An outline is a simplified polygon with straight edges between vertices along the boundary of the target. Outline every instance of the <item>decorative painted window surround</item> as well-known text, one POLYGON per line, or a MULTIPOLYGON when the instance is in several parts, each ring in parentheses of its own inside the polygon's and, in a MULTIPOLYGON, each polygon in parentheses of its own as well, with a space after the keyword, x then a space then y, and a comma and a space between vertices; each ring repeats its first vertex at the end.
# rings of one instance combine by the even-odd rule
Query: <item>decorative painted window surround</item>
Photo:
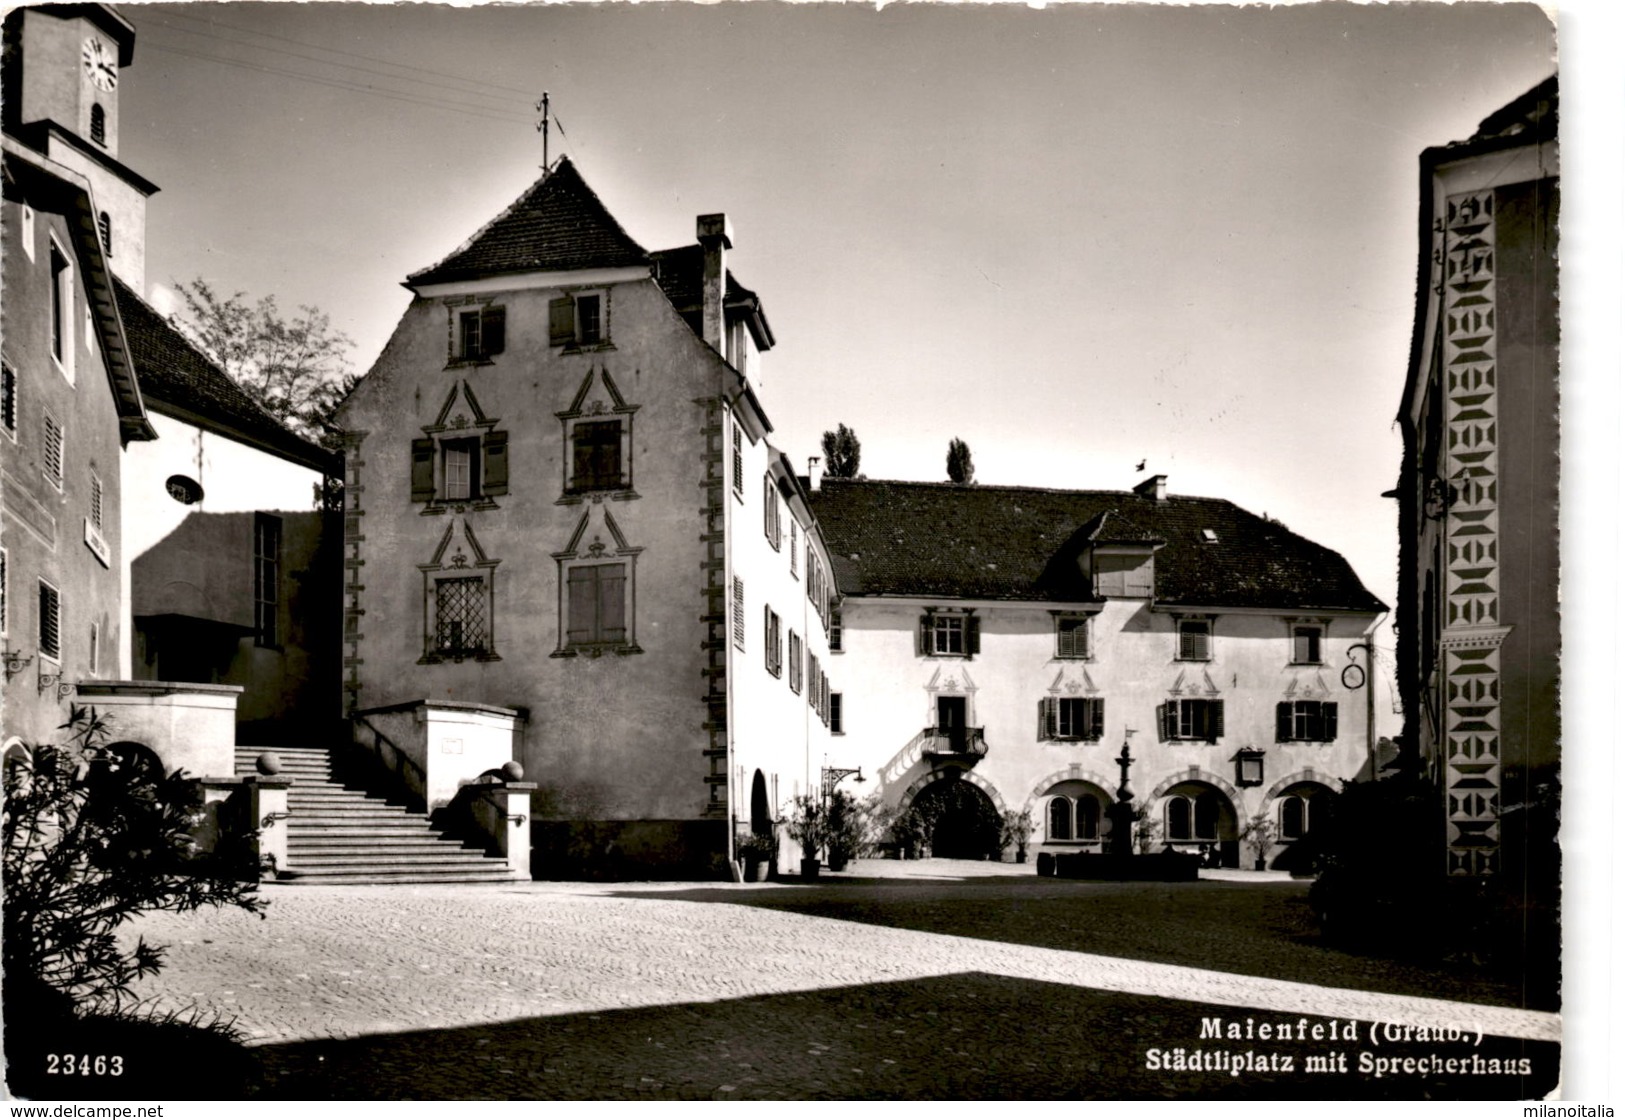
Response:
POLYGON ((551 346, 562 347, 564 354, 612 349, 610 322, 610 288, 582 288, 565 290, 563 294, 549 302, 549 342, 551 346))
POLYGON ((606 366, 588 370, 568 409, 555 413, 560 421, 564 453, 561 457, 562 491, 555 504, 633 500, 639 497, 634 488, 633 423, 640 406, 627 403, 606 366), (611 424, 619 424, 619 433, 611 432, 611 424), (611 444, 610 437, 618 434, 618 444, 611 444), (595 385, 601 387, 601 393, 594 394, 595 385))
POLYGON ((480 297, 450 297, 443 300, 448 316, 448 354, 446 368, 492 365, 494 356, 505 351, 506 331, 505 306, 495 302, 494 296, 480 297))
POLYGON ((423 575, 424 651, 417 663, 430 664, 471 659, 488 662, 502 659, 496 654, 494 578, 499 561, 488 558, 467 520, 461 522, 462 541, 453 540, 459 523, 448 524, 429 562, 418 566, 423 575))
MULTIPOLYGON (((629 545, 611 513, 605 507, 599 514, 591 509, 585 510, 565 550, 551 554, 559 567, 559 617, 558 646, 552 657, 601 656, 606 653, 629 655, 644 652, 637 643, 636 624, 637 620, 636 597, 637 561, 644 548, 629 545), (625 565, 620 580, 623 599, 618 636, 584 640, 571 638, 571 573, 577 568, 604 564, 625 565), (594 517, 601 517, 603 530, 609 534, 612 544, 605 544, 600 533, 594 533, 590 542, 582 546, 594 517)), ((576 578, 578 594, 587 586, 581 577, 576 578)), ((600 602, 596 612, 601 622, 605 615, 600 602)), ((600 580, 596 586, 601 593, 604 583, 600 580)), ((578 619, 583 608, 578 604, 578 619)))
POLYGON ((421 427, 425 437, 411 441, 411 501, 425 503, 420 513, 427 516, 497 509, 494 498, 508 493, 508 432, 496 430, 497 419, 485 415, 470 385, 464 380, 451 388, 433 423, 421 427))

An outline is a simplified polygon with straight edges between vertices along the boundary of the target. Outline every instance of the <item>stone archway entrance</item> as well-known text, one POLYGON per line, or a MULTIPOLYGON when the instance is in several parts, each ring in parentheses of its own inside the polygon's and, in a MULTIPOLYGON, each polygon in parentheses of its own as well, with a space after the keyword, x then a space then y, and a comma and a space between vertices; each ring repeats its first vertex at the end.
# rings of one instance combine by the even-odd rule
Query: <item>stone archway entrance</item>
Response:
POLYGON ((773 829, 773 819, 765 777, 759 768, 754 774, 752 782, 750 806, 750 825, 752 833, 757 834, 771 833, 773 829))
POLYGON ((1202 780, 1187 780, 1165 790, 1161 806, 1162 842, 1179 850, 1199 851, 1206 847, 1217 848, 1223 867, 1239 868, 1241 856, 1237 813, 1230 797, 1214 786, 1202 780))
POLYGON ((990 797, 974 783, 945 775, 924 787, 913 799, 912 807, 926 823, 931 837, 931 855, 940 858, 969 859, 999 858, 1002 816, 990 797))

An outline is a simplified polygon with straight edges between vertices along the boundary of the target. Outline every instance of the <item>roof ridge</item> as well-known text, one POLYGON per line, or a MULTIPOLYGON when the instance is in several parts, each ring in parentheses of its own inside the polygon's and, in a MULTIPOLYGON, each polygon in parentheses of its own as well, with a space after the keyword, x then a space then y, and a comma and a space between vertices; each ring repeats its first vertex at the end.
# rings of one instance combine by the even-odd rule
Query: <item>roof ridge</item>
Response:
MULTIPOLYGON (((964 484, 947 481, 861 478, 834 478, 824 475, 822 484, 839 484, 907 486, 959 491, 1011 491, 1063 495, 1084 495, 1131 498, 1147 502, 1156 501, 1132 490, 1094 489, 1082 489, 1036 486, 1020 484, 988 484, 984 483, 964 484)), ((1168 494, 1165 500, 1213 503, 1241 508, 1229 499, 1202 495, 1168 494)))
POLYGON ((596 237, 609 242, 584 251, 578 243, 573 247, 589 258, 595 254, 608 257, 613 266, 648 260, 649 252, 626 231, 568 157, 562 155, 555 165, 524 189, 518 197, 437 262, 408 275, 406 285, 468 278, 455 274, 465 271, 489 276, 596 266, 585 262, 547 263, 537 250, 545 246, 569 245, 571 239, 591 241, 596 237), (527 216, 534 222, 549 211, 567 211, 572 203, 578 207, 573 226, 564 231, 524 227, 527 216), (482 248, 486 259, 469 261, 462 258, 481 256, 482 248), (520 252, 513 243, 516 238, 525 248, 520 252), (502 230, 503 225, 514 225, 516 229, 502 230))

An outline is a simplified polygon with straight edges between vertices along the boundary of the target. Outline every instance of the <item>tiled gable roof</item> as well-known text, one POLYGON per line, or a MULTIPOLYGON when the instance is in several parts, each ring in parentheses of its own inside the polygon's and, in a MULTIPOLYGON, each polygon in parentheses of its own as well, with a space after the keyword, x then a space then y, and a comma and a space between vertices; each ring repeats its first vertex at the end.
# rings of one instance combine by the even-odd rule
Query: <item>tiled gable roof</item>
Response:
POLYGON ((212 426, 230 436, 274 452, 294 462, 329 473, 338 473, 337 457, 293 433, 262 408, 246 392, 128 286, 114 278, 119 313, 143 397, 153 411, 212 426))
MULTIPOLYGON (((657 282, 675 308, 681 312, 698 309, 702 301, 702 285, 704 262, 704 248, 697 244, 673 249, 655 251, 649 254, 657 282)), ((759 301, 756 293, 740 284, 729 270, 727 277, 726 301, 729 306, 754 304, 759 301)))
POLYGON ((561 158, 555 169, 528 188, 520 198, 439 263, 413 274, 407 282, 417 285, 475 279, 494 275, 634 266, 645 264, 649 255, 625 232, 567 158, 561 158))
POLYGON ((1095 597, 1075 560, 1093 540, 1165 542, 1155 555, 1156 600, 1164 605, 1223 608, 1385 610, 1340 555, 1221 499, 1171 496, 1164 502, 1129 492, 1052 490, 943 483, 860 481, 825 478, 812 499, 841 594, 1082 603, 1095 597), (1208 544, 1202 531, 1211 530, 1216 540, 1208 544))

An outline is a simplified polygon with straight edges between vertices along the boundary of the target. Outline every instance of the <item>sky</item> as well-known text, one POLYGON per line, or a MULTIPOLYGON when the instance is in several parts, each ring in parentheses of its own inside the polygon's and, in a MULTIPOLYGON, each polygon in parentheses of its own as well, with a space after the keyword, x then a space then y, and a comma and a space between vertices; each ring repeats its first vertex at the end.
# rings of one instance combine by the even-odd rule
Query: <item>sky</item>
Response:
MULTIPOLYGON (((547 91, 556 117, 548 154, 567 154, 631 235, 649 250, 692 242, 696 214, 727 211, 735 232, 732 271, 761 295, 779 345, 767 356, 765 398, 779 445, 800 466, 838 422, 858 432, 868 477, 943 480, 949 438, 967 441, 980 483, 1125 490, 1151 473, 1166 473, 1171 493, 1225 497, 1342 553, 1381 600, 1394 603, 1397 547, 1391 498, 1401 448, 1394 420, 1407 365, 1414 297, 1419 152, 1470 134, 1481 118, 1555 71, 1553 23, 1526 4, 1256 7, 894 5, 886 7, 722 3, 469 8, 318 4, 128 5, 139 39, 121 94, 121 158, 163 188, 149 206, 147 281, 155 304, 169 306, 162 289, 190 279, 324 310, 355 342, 354 368, 368 368, 411 298, 399 281, 447 254, 535 180, 543 157, 534 103, 547 91)), ((1377 699, 1385 733, 1397 731, 1391 686, 1377 699)))
MULTIPOLYGON (((1401 448, 1394 422, 1408 359, 1417 257, 1418 157, 1424 148, 1467 137, 1482 118, 1555 70, 1552 21, 1531 4, 1310 5, 1283 7, 641 4, 480 8, 299 4, 122 4, 138 33, 134 64, 121 75, 121 158, 163 188, 149 204, 148 296, 187 278, 323 309, 355 340, 355 368, 368 368, 410 300, 399 281, 441 258, 530 185, 543 159, 533 103, 547 90, 557 117, 550 154, 567 153, 632 236, 650 250, 691 242, 697 213, 727 211, 735 229, 734 273, 762 295, 779 344, 767 357, 765 398, 781 448, 800 464, 838 421, 857 429, 868 476, 942 480, 948 439, 968 441, 981 483, 1124 489, 1155 471, 1175 493, 1225 497, 1343 553, 1378 597, 1394 602, 1397 546, 1391 499, 1401 448)), ((1605 0, 1563 4, 1563 544, 1566 881, 1571 960, 1566 1084, 1607 1099, 1610 912, 1621 896, 1609 818, 1618 685, 1618 511, 1625 484, 1619 413, 1620 25, 1605 0)))

